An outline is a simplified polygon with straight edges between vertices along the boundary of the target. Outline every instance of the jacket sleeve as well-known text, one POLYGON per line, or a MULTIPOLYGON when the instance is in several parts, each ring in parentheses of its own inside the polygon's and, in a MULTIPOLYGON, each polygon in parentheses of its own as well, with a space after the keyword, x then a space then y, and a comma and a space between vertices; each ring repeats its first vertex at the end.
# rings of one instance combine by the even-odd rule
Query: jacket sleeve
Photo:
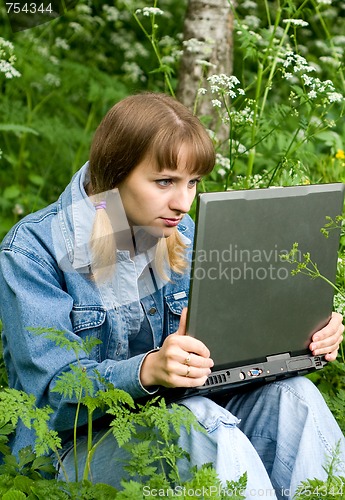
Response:
MULTIPOLYGON (((141 366, 146 354, 119 361, 107 359, 100 363, 88 358, 86 353, 82 352, 76 356, 73 351, 58 346, 44 335, 37 335, 27 329, 37 327, 52 328, 63 331, 69 340, 80 342, 80 338, 72 331, 71 314, 73 299, 63 288, 58 271, 48 259, 44 261, 33 253, 19 248, 4 248, 0 254, 0 311, 3 324, 3 336, 4 356, 11 386, 35 395, 38 406, 49 404, 53 409, 52 425, 58 432, 73 428, 77 401, 75 397, 66 398, 52 391, 61 373, 71 372, 72 368, 79 365, 86 371, 93 383, 95 391, 103 388, 100 377, 111 383, 117 388, 125 390, 134 398, 150 394, 141 385, 139 375, 141 366), (101 376, 95 376, 96 372, 101 376)), ((86 422, 86 412, 80 416, 80 426, 86 422)))

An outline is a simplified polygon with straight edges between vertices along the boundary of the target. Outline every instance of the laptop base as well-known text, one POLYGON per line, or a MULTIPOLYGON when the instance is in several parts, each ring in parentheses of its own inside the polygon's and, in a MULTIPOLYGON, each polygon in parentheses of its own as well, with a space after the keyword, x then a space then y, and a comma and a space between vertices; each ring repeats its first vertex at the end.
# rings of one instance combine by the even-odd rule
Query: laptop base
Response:
POLYGON ((268 383, 277 380, 291 377, 304 375, 323 368, 328 363, 323 356, 312 356, 308 354, 291 357, 289 353, 285 353, 279 355, 269 356, 265 362, 259 362, 244 366, 214 371, 208 377, 204 385, 193 388, 185 388, 163 389, 159 391, 158 396, 164 397, 167 403, 176 402, 183 399, 197 395, 210 397, 227 393, 231 394, 240 390, 252 390, 258 385, 268 383))

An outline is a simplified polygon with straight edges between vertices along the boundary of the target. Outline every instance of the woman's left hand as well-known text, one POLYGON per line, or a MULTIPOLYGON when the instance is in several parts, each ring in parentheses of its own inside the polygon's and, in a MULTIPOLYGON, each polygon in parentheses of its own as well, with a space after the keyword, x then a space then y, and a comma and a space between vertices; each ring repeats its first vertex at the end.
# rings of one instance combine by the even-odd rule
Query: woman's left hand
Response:
POLYGON ((315 333, 312 338, 312 341, 309 347, 313 355, 325 355, 325 359, 328 361, 334 361, 337 356, 339 347, 343 339, 344 325, 342 324, 343 318, 341 314, 333 312, 330 320, 328 324, 323 328, 315 333))

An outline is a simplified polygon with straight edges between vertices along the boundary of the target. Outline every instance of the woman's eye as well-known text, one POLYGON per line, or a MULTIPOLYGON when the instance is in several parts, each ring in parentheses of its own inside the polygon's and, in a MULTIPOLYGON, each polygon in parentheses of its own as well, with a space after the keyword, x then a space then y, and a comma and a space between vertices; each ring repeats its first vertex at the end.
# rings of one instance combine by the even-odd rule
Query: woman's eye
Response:
POLYGON ((189 186, 193 188, 193 187, 197 185, 201 180, 200 178, 196 178, 198 179, 193 179, 189 181, 189 186))
POLYGON ((172 180, 170 179, 159 179, 155 181, 158 185, 163 187, 167 187, 171 184, 172 180))

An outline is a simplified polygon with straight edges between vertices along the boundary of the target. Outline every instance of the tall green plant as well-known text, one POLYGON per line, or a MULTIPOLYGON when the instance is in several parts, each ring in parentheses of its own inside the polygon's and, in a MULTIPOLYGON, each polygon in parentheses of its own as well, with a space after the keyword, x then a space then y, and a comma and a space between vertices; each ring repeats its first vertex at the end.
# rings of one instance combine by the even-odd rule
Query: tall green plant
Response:
MULTIPOLYGON (((182 481, 178 467, 178 461, 183 458, 188 458, 186 452, 179 447, 176 442, 183 426, 189 433, 193 427, 201 432, 205 432, 197 422, 193 414, 182 405, 173 404, 168 408, 163 399, 153 399, 144 404, 135 404, 130 395, 104 382, 104 390, 95 391, 92 377, 88 376, 79 361, 76 366, 72 366, 70 371, 61 375, 53 390, 64 397, 75 398, 77 402, 74 428, 75 482, 70 482, 59 453, 61 441, 57 433, 49 428, 49 416, 53 411, 50 407, 40 408, 35 407, 35 398, 20 391, 7 388, 0 392, 0 452, 4 457, 4 465, 0 465, 0 492, 11 491, 25 493, 34 490, 36 496, 40 487, 45 495, 54 493, 59 498, 102 498, 87 496, 94 493, 105 494, 104 498, 143 498, 143 487, 149 496, 156 496, 157 491, 173 491, 175 487, 191 491, 197 487, 205 490, 205 498, 225 498, 225 491, 232 491, 235 499, 239 500, 245 498, 242 493, 247 485, 245 475, 236 482, 228 482, 225 489, 221 484, 214 470, 207 465, 198 470, 196 468, 191 471, 191 480, 182 481), (96 450, 111 433, 119 447, 125 447, 131 459, 123 466, 131 479, 122 483, 123 490, 118 492, 113 488, 104 485, 97 488, 90 482, 90 464, 96 450), (36 431, 35 454, 29 449, 22 449, 17 459, 8 452, 7 437, 16 427, 19 419, 29 428, 36 431), (83 471, 78 471, 77 450, 77 432, 79 415, 82 410, 87 412, 87 458, 83 471), (44 473, 52 473, 51 461, 40 457, 53 451, 65 477, 65 482, 50 481, 44 480, 44 473), (96 442, 93 438, 93 419, 96 413, 110 416, 110 426, 96 442), (85 496, 81 494, 84 488, 85 496)), ((89 338, 79 342, 69 340, 64 332, 53 329, 35 328, 33 332, 39 335, 44 335, 63 349, 73 350, 78 360, 81 352, 90 352, 97 340, 89 338)), ((45 498, 41 492, 37 498, 45 498)), ((95 370, 94 377, 100 378, 95 370)))

